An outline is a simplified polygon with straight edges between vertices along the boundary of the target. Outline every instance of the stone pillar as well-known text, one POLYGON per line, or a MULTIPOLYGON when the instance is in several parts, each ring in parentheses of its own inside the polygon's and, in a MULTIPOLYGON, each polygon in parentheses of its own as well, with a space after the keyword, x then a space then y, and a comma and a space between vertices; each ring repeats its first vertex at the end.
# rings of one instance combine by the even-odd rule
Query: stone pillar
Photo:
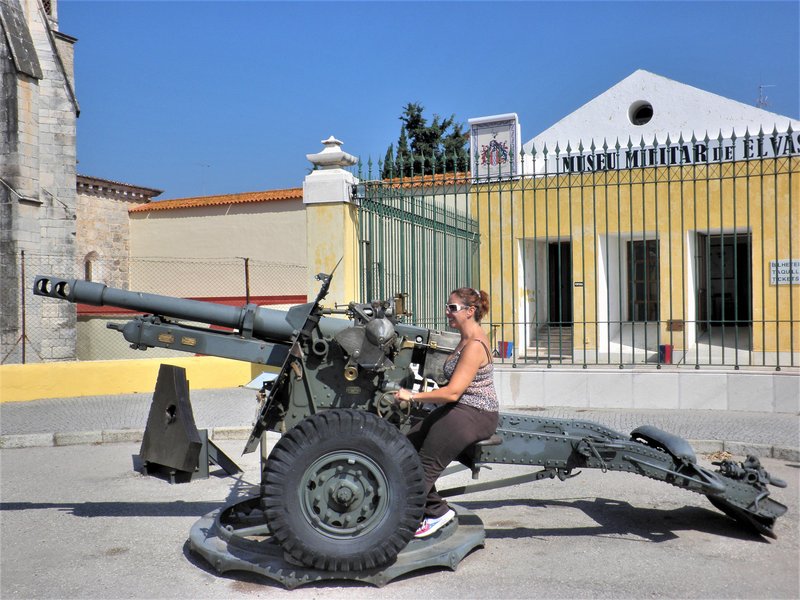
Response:
POLYGON ((360 266, 358 219, 358 208, 353 201, 353 186, 359 180, 343 168, 356 164, 357 158, 341 150, 342 142, 332 136, 321 142, 325 148, 317 154, 308 154, 307 158, 316 167, 303 181, 303 200, 306 211, 308 279, 307 292, 310 299, 315 298, 321 283, 313 278, 319 273, 331 273, 338 263, 325 304, 331 308, 335 303, 343 304, 358 298, 360 266))

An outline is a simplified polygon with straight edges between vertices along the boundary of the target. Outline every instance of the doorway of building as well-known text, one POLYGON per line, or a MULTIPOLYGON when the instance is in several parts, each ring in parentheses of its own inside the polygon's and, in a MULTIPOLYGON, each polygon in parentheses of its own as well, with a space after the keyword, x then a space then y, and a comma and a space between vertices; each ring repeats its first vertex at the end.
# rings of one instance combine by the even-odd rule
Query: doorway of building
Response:
POLYGON ((553 326, 565 327, 573 325, 573 315, 571 247, 571 242, 550 242, 548 246, 548 325, 553 326))
POLYGON ((702 333, 715 326, 750 326, 752 321, 751 241, 750 233, 735 234, 698 234, 698 292, 697 296, 698 310, 698 328, 702 333))
POLYGON ((746 232, 713 234, 697 234, 697 341, 695 357, 687 356, 687 360, 726 361, 726 353, 733 351, 737 362, 751 360, 748 354, 752 349, 752 259, 751 236, 746 232))

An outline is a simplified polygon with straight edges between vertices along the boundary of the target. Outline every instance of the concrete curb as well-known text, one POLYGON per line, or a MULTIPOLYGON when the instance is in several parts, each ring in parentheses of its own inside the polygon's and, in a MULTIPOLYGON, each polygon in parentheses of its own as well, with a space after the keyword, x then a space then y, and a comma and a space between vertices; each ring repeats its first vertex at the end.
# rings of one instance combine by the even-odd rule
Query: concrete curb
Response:
POLYGON ((36 447, 46 447, 55 445, 54 439, 56 434, 50 433, 41 433, 37 434, 29 434, 7 435, 0 436, 0 449, 10 449, 36 447))
MULTIPOLYGON (((111 430, 80 432, 46 433, 7 435, 0 436, 0 449, 17 449, 35 447, 50 447, 74 445, 134 442, 142 442, 144 429, 131 429, 129 430, 111 430)), ((761 444, 730 441, 704 440, 693 440, 688 441, 697 454, 712 454, 716 452, 726 451, 735 456, 745 456, 751 453, 763 458, 771 458, 793 462, 800 462, 800 449, 761 444)), ((252 427, 209 427, 209 440, 248 440, 252 427)))
POLYGON ((229 440, 248 439, 252 431, 252 427, 217 427, 209 430, 210 439, 214 440, 229 440))

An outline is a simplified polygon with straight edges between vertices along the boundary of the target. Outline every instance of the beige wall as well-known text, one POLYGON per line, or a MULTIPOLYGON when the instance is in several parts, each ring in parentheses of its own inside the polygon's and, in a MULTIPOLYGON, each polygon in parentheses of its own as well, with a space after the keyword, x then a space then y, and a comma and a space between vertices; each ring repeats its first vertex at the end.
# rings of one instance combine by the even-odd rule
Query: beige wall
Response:
POLYGON ((276 200, 276 201, 184 208, 130 214, 130 229, 131 289, 184 297, 244 295, 242 270, 235 261, 244 256, 255 262, 289 265, 285 268, 270 267, 269 282, 251 291, 254 295, 306 294, 305 273, 301 273, 307 263, 305 209, 301 200, 276 200), (221 259, 234 266, 215 268, 213 264, 221 259))
POLYGON ((301 200, 278 200, 266 202, 257 202, 130 213, 131 239, 131 258, 176 257, 217 258, 247 256, 254 259, 304 264, 306 259, 305 211, 301 200))

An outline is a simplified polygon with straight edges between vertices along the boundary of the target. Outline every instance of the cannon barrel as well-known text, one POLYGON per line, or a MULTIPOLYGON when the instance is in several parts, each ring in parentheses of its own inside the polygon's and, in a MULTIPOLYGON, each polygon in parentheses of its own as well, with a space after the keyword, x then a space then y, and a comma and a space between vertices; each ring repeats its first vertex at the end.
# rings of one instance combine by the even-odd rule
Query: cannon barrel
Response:
MULTIPOLYGON (((118 289, 100 283, 73 279, 66 279, 48 275, 37 275, 34 281, 33 291, 35 295, 97 306, 108 306, 234 329, 252 331, 252 336, 259 339, 282 343, 290 342, 294 331, 303 323, 292 323, 291 312, 265 308, 250 304, 239 308, 221 304, 118 289)), ((335 319, 324 319, 325 323, 320 323, 322 329, 332 333, 348 325, 346 321, 335 319)))

